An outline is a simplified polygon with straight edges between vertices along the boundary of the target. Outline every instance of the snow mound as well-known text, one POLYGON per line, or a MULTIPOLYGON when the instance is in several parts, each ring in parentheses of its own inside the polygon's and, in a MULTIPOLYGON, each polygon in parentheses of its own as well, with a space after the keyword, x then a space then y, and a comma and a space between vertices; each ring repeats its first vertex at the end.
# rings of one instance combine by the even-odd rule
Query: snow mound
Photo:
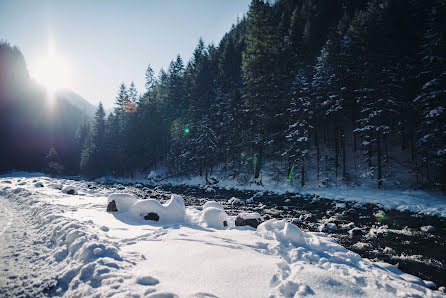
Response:
POLYGON ((113 201, 115 201, 117 209, 121 212, 125 212, 129 211, 130 207, 131 207, 138 201, 137 197, 132 194, 124 193, 114 193, 110 195, 109 195, 107 200, 107 204, 108 204, 113 201))
POLYGON ((200 222, 201 222, 206 226, 212 228, 217 228, 221 229, 227 227, 229 218, 227 214, 223 209, 214 207, 210 207, 204 208, 203 206, 204 209, 200 218, 200 222))
POLYGON ((56 189, 61 190, 63 189, 63 185, 60 183, 54 183, 50 185, 50 187, 56 189))
POLYGON ((70 186, 67 186, 63 188, 62 191, 62 192, 66 194, 77 195, 78 193, 76 189, 74 187, 70 186))
POLYGON ((272 240, 276 240, 283 244, 291 244, 297 246, 301 246, 306 245, 306 239, 308 236, 306 233, 296 226, 284 220, 271 219, 261 224, 257 228, 257 234, 261 236, 266 239, 272 240))
POLYGON ((207 209, 208 208, 215 208, 219 209, 224 210, 224 208, 220 203, 213 201, 210 201, 206 202, 203 206, 203 210, 207 209))
MULTIPOLYGON (((139 218, 140 217, 144 218, 148 213, 156 213, 159 217, 159 223, 177 223, 184 222, 185 216, 185 207, 184 202, 181 196, 177 195, 172 195, 170 199, 167 203, 163 204, 156 200, 152 199, 140 200, 133 204, 130 209, 130 213, 134 216, 139 218)), ((117 208, 119 209, 119 205, 117 208)))

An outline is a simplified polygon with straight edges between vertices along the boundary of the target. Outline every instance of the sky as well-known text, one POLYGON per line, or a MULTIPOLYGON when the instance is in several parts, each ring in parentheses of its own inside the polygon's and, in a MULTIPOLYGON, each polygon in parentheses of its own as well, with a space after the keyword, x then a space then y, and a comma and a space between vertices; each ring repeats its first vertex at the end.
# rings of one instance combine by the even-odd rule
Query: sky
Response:
POLYGON ((248 11, 250 0, 147 0, 143 1, 129 0, 125 1, 107 0, 48 1, 42 0, 0 0, 0 38, 19 47, 24 56, 31 76, 37 81, 48 85, 58 79, 58 87, 62 86, 72 90, 96 105, 100 100, 106 108, 111 108, 121 83, 128 85, 133 80, 139 92, 144 91, 144 74, 149 63, 157 74, 161 68, 167 69, 170 62, 179 53, 186 65, 201 36, 206 44, 213 43, 217 45, 223 36, 237 19, 248 11), (48 60, 52 61, 52 70, 57 69, 58 76, 48 78, 48 67, 44 67, 48 60))

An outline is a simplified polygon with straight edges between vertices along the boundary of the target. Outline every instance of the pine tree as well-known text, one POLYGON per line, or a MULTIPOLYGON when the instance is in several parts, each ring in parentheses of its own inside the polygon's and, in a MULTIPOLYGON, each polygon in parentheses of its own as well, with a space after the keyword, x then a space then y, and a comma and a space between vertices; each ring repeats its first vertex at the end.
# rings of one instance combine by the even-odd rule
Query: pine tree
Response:
POLYGON ((253 148, 253 160, 255 161, 254 180, 259 179, 265 151, 267 144, 271 141, 269 132, 274 129, 277 119, 279 105, 277 105, 278 87, 275 69, 277 58, 277 46, 275 36, 275 30, 269 4, 258 0, 252 0, 248 14, 248 21, 246 35, 246 47, 243 53, 242 67, 244 84, 243 93, 245 108, 245 116, 248 122, 250 135, 247 145, 253 148))
POLYGON ((62 161, 59 156, 54 146, 52 146, 46 156, 47 166, 47 173, 51 175, 59 175, 63 173, 64 167, 62 161))
POLYGON ((83 149, 81 156, 80 168, 82 173, 86 175, 94 177, 98 177, 105 174, 104 154, 105 152, 104 142, 105 130, 105 114, 102 103, 100 102, 94 118, 92 126, 83 149))

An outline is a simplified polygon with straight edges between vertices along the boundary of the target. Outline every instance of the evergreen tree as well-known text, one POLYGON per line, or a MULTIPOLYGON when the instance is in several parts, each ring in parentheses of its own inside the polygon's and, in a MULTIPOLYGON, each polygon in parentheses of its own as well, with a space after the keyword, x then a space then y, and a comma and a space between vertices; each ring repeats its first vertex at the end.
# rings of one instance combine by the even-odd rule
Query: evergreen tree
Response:
POLYGON ((94 118, 92 126, 85 143, 81 156, 80 168, 82 173, 86 175, 94 177, 99 177, 105 173, 104 153, 105 153, 104 139, 105 133, 105 114, 102 103, 100 102, 94 118))

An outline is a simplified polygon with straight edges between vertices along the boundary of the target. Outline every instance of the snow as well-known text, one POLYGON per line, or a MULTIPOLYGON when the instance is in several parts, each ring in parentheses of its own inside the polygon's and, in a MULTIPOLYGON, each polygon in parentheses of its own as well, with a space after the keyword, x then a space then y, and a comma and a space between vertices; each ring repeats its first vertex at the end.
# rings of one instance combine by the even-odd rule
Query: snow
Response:
POLYGON ((232 206, 237 205, 242 205, 246 203, 244 201, 234 197, 231 197, 228 201, 228 203, 232 204, 232 206))
POLYGON ((206 207, 203 211, 200 218, 200 222, 205 226, 207 227, 221 229, 225 228, 228 224, 229 220, 229 218, 226 212, 220 208, 210 207, 206 207))
POLYGON ((166 204, 162 204, 158 201, 154 199, 139 200, 130 207, 129 212, 131 216, 138 218, 143 218, 149 213, 156 213, 159 217, 159 222, 163 224, 183 223, 185 218, 185 207, 183 199, 177 195, 172 195, 170 199, 166 204))
MULTIPOLYGON (((444 292, 429 290, 430 283, 402 272, 392 265, 365 259, 341 246, 322 233, 306 232, 285 220, 272 219, 261 224, 255 229, 229 225, 224 229, 208 227, 214 219, 223 215, 224 211, 214 202, 200 210, 194 207, 186 207, 180 196, 173 195, 167 203, 162 204, 154 200, 141 200, 129 194, 111 194, 105 189, 88 189, 88 182, 37 176, 43 187, 34 188, 33 176, 14 174, 0 179, 0 222, 2 229, 0 236, 0 290, 6 289, 11 296, 42 296, 101 296, 136 297, 156 295, 162 297, 291 297, 302 295, 312 295, 319 297, 374 296, 386 297, 401 296, 444 297, 444 292), (58 183, 77 189, 79 193, 67 199, 67 195, 49 185, 58 183), (160 212, 160 223, 144 220, 142 214, 155 211, 160 212), (115 200, 119 212, 105 212, 110 198, 115 200)), ((228 216, 230 223, 235 218, 228 216)))
POLYGON ((208 208, 215 208, 219 209, 224 210, 224 208, 220 203, 213 201, 207 201, 203 206, 203 210, 207 209, 208 208))
POLYGON ((394 209, 402 211, 411 211, 416 213, 446 217, 446 198, 444 195, 428 193, 423 191, 415 190, 381 190, 366 188, 347 188, 341 187, 339 188, 329 188, 325 189, 319 188, 307 188, 302 191, 303 194, 315 194, 325 198, 336 200, 364 203, 370 203, 379 205, 386 209, 394 209))
MULTIPOLYGON (((70 186, 65 186, 67 187, 62 188, 62 192, 66 194, 70 194, 77 195, 78 193, 76 189, 74 187, 70 186)), ((58 189, 58 186, 60 185, 55 185, 55 188, 58 189)))
POLYGON ((119 212, 128 212, 138 200, 137 197, 132 194, 122 193, 114 193, 110 195, 109 195, 107 200, 107 204, 113 201, 115 201, 116 206, 119 212))
POLYGON ((238 215, 238 216, 245 220, 252 219, 256 219, 260 221, 263 221, 263 218, 259 213, 255 212, 243 212, 238 215))

